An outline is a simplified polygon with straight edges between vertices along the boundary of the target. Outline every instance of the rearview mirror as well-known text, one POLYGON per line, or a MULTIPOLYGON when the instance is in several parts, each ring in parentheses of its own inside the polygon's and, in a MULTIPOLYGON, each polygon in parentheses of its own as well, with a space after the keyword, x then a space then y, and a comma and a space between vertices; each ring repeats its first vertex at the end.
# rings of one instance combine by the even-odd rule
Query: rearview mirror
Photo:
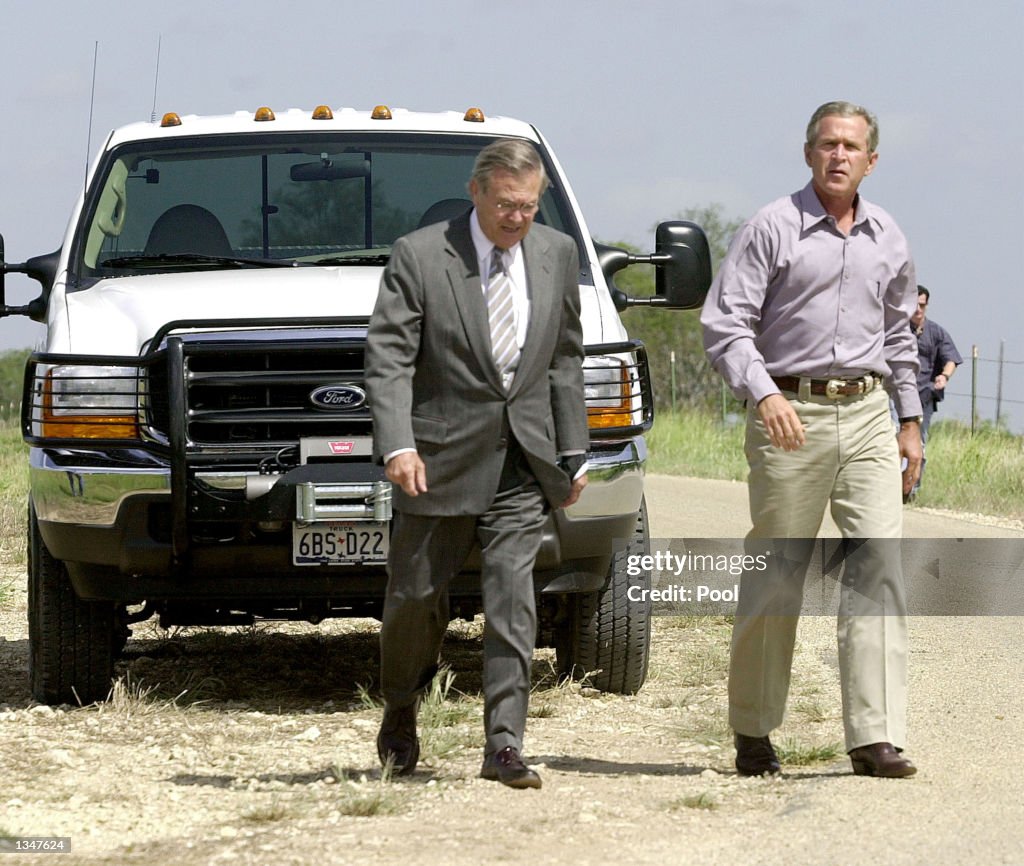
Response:
POLYGON ((336 164, 331 160, 324 157, 320 162, 295 164, 290 167, 290 179, 297 182, 306 181, 328 181, 364 177, 368 177, 370 173, 370 162, 364 159, 354 163, 336 164))

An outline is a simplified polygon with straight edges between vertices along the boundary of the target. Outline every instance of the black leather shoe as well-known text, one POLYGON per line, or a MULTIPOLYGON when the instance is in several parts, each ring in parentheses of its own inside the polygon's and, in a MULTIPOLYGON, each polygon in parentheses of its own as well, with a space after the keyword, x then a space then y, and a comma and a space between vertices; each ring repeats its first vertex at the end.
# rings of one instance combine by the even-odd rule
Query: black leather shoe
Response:
POLYGON ((768 736, 758 737, 752 737, 736 733, 734 739, 736 750, 736 760, 735 765, 740 776, 752 776, 775 775, 781 773, 781 765, 768 736))
POLYGON ((914 775, 918 771, 912 762, 905 758, 888 742, 880 742, 853 749, 849 754, 855 775, 869 776, 887 778, 902 778, 914 775))
POLYGON ((390 757, 392 762, 393 772, 397 775, 404 775, 410 773, 415 769, 420 753, 420 747, 416 731, 417 713, 417 703, 398 709, 385 706, 382 723, 377 739, 377 750, 382 765, 386 765, 390 757))
POLYGON ((540 776, 523 762, 517 749, 511 745, 498 752, 485 756, 480 776, 484 779, 498 781, 509 787, 516 788, 541 788, 542 784, 540 776))

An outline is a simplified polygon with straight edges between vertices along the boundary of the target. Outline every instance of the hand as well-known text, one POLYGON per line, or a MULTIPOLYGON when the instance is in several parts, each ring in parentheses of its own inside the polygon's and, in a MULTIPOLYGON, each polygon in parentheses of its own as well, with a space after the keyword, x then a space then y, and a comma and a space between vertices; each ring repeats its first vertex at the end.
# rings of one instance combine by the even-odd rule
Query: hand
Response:
POLYGON ((579 499, 580 495, 587 484, 587 473, 585 473, 572 482, 570 493, 566 500, 561 503, 559 507, 566 508, 576 503, 579 499))
POLYGON ((935 378, 933 382, 933 388, 937 391, 942 391, 948 383, 949 378, 944 373, 940 372, 935 378))
POLYGON ((787 451, 794 451, 806 443, 805 428, 796 412, 788 400, 780 394, 772 394, 762 399, 757 405, 757 411, 765 426, 772 445, 787 451))
POLYGON ((386 477, 394 483, 398 484, 407 495, 414 497, 428 490, 426 480, 425 465, 417 452, 409 451, 394 456, 386 464, 385 471, 386 477))
POLYGON ((902 474, 902 490, 905 497, 910 494, 920 477, 923 454, 919 423, 915 420, 911 421, 901 422, 897 438, 900 454, 907 462, 902 474))

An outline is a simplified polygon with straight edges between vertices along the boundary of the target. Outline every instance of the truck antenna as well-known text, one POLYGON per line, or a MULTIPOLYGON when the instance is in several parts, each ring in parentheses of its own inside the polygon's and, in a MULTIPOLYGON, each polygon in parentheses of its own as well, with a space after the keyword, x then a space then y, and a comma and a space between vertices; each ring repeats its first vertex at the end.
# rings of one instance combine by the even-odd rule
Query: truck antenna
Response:
POLYGON ((94 44, 94 54, 90 100, 89 121, 87 135, 87 143, 85 167, 85 175, 83 187, 83 196, 88 183, 89 160, 91 155, 91 137, 93 125, 93 117, 95 97, 96 74, 98 59, 98 40, 94 44))
POLYGON ((158 45, 156 57, 156 65, 154 78, 153 105, 151 113, 151 122, 155 122, 157 117, 156 107, 157 105, 157 91, 159 76, 162 34, 158 36, 158 45))

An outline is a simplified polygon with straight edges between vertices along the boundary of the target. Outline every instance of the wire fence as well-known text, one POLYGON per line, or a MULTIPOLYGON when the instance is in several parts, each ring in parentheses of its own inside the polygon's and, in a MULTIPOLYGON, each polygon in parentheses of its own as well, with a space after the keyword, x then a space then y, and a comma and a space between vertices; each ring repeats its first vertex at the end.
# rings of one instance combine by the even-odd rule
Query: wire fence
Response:
MULTIPOLYGON (((996 426, 1005 426, 1012 407, 1024 406, 1024 400, 1007 395, 1008 380, 1006 375, 1010 373, 1010 382, 1019 389, 1021 380, 1020 373, 1024 362, 1005 358, 1005 342, 1001 342, 997 358, 982 357, 978 345, 972 345, 970 356, 961 367, 970 369, 970 388, 968 393, 954 387, 947 390, 947 396, 969 399, 972 432, 989 417, 996 426)), ((1020 390, 1013 390, 1014 395, 1020 390)))

